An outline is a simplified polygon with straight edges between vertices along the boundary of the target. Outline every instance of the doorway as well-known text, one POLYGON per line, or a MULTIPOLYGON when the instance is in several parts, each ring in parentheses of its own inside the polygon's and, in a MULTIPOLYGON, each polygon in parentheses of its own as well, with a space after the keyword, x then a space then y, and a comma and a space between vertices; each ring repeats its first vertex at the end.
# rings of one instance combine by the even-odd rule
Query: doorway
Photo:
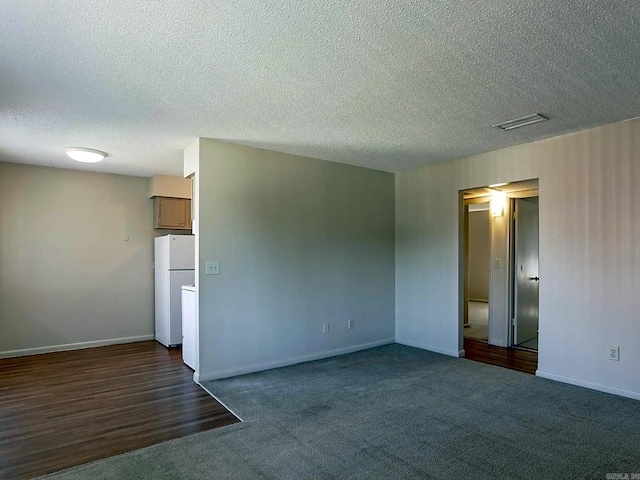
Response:
POLYGON ((461 191, 460 244, 460 342, 467 358, 534 373, 537 366, 538 334, 538 290, 539 286, 538 257, 539 232, 538 179, 519 182, 497 184, 461 191))

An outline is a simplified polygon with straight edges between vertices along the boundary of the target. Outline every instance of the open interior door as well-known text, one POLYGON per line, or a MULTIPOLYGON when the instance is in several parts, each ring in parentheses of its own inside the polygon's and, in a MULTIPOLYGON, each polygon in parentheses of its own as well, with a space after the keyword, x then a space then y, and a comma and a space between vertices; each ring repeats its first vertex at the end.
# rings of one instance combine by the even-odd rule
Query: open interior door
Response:
POLYGON ((514 278, 515 282, 514 289, 514 335, 513 344, 518 345, 537 338, 538 333, 539 285, 538 259, 539 251, 539 216, 538 197, 515 199, 515 266, 514 278))

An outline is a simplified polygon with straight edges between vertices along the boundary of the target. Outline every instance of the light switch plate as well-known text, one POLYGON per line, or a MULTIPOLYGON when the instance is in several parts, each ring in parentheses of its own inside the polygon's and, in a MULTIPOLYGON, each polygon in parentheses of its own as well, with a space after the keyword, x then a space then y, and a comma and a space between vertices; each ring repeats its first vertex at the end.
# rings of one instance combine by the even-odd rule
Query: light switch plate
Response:
POLYGON ((205 263, 206 275, 219 275, 220 273, 220 261, 218 260, 214 260, 210 261, 206 261, 205 263))

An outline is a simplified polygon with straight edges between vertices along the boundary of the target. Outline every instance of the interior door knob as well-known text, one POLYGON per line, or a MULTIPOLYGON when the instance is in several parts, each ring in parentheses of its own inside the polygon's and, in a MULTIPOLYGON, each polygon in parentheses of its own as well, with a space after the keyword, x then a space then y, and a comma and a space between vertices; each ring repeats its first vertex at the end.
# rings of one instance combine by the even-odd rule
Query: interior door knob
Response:
POLYGON ((539 281, 539 277, 537 276, 533 277, 529 277, 530 280, 539 281))

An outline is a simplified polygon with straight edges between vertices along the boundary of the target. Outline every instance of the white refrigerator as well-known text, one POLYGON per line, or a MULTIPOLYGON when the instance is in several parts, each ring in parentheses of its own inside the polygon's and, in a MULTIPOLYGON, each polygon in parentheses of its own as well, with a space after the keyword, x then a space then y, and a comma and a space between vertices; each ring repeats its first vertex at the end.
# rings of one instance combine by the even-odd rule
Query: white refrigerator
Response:
POLYGON ((181 286, 186 285, 193 285, 195 281, 195 237, 191 235, 167 235, 155 238, 154 270, 155 274, 155 337, 158 342, 168 347, 176 346, 182 343, 182 325, 181 286))

